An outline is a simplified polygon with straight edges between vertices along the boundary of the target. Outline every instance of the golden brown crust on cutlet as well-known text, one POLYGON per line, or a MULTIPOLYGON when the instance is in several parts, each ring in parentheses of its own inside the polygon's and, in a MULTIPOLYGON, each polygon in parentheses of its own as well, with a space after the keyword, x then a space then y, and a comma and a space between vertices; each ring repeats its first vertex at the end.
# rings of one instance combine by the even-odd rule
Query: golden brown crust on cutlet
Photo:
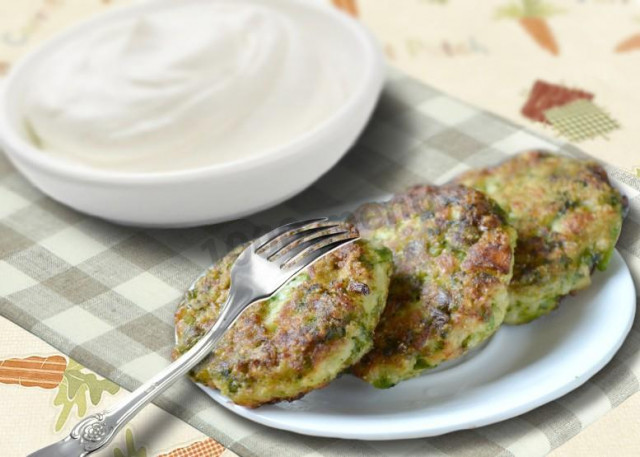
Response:
MULTIPOLYGON (((210 357, 204 360, 193 372, 194 380, 219 390, 238 404, 253 407, 285 400, 295 400, 311 390, 322 387, 362 356, 371 345, 371 335, 384 305, 387 293, 391 261, 388 251, 374 249, 365 242, 359 241, 344 246, 316 262, 288 284, 274 297, 254 304, 243 313, 235 324, 223 337, 210 357)), ((178 344, 174 352, 174 358, 186 351, 216 320, 221 306, 227 298, 230 282, 230 268, 242 250, 243 245, 231 252, 210 269, 178 307, 175 317, 178 344)))
POLYGON ((385 388, 462 354, 494 333, 501 323, 507 306, 506 290, 511 274, 515 233, 506 223, 498 206, 478 191, 460 186, 441 187, 417 186, 385 203, 365 204, 356 211, 351 219, 364 238, 388 247, 393 254, 394 266, 387 304, 374 335, 374 348, 352 368, 352 372, 377 387, 385 388))
POLYGON ((539 151, 531 151, 519 155, 494 167, 470 171, 457 178, 455 182, 475 187, 495 200, 507 213, 509 221, 518 232, 513 279, 509 288, 510 304, 505 322, 514 324, 527 322, 553 310, 563 296, 588 286, 593 267, 605 268, 613 250, 621 229, 624 200, 620 193, 610 185, 606 171, 598 163, 570 158, 539 151))

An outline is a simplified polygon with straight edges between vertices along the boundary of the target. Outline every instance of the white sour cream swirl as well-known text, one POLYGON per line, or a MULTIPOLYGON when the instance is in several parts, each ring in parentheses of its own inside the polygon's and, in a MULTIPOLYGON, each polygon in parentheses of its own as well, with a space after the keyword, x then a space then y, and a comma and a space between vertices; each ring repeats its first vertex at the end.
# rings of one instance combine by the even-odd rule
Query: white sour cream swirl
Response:
POLYGON ((147 172, 183 169, 236 160, 260 154, 290 141, 327 119, 343 103, 350 91, 345 81, 331 64, 331 55, 321 44, 322 34, 311 33, 293 9, 283 9, 245 1, 228 0, 215 2, 182 2, 141 17, 123 19, 98 28, 82 39, 68 43, 43 62, 31 83, 24 105, 25 126, 34 142, 47 152, 95 167, 147 172))

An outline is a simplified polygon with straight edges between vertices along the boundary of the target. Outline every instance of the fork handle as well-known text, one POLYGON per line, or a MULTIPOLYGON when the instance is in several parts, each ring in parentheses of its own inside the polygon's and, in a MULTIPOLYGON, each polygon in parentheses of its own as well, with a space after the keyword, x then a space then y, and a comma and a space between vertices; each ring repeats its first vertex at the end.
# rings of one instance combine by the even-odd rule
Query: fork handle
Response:
POLYGON ((26 457, 83 457, 101 448, 110 442, 119 431, 141 410, 150 402, 190 370, 212 351, 214 347, 226 330, 231 326, 248 303, 243 303, 247 298, 237 296, 245 294, 233 294, 233 289, 226 302, 221 308, 221 314, 215 323, 193 347, 178 359, 165 368, 130 394, 124 401, 105 411, 93 414, 80 421, 63 440, 41 449, 26 457))

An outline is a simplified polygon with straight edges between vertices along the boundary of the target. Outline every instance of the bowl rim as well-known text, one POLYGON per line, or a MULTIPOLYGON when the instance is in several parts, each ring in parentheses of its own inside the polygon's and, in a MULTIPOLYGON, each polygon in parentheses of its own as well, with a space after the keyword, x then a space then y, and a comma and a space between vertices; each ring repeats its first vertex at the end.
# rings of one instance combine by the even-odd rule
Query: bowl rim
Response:
MULTIPOLYGON (((32 144, 19 133, 9 120, 8 95, 11 90, 37 60, 44 58, 60 45, 98 25, 123 18, 128 15, 175 5, 175 0, 155 0, 155 1, 117 7, 110 11, 98 14, 80 22, 49 39, 32 50, 10 69, 8 76, 0 84, 0 143, 9 158, 24 162, 43 171, 71 179, 106 184, 151 184, 189 181, 204 177, 212 177, 259 168, 263 165, 291 157, 336 129, 353 110, 372 93, 378 98, 384 81, 384 60, 380 46, 376 39, 360 22, 334 7, 306 0, 276 0, 284 3, 288 2, 326 17, 348 30, 363 51, 361 55, 364 65, 362 80, 337 110, 319 124, 282 145, 265 150, 256 155, 225 162, 191 168, 170 171, 134 172, 95 168, 49 154, 32 144)), ((192 3, 198 3, 205 0, 185 0, 192 3)))

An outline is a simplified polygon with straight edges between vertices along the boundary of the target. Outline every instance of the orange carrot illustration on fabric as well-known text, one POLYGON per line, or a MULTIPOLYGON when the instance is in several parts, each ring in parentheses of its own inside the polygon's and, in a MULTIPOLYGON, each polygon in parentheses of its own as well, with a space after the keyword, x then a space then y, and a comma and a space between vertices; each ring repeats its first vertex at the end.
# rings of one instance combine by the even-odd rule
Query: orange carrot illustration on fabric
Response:
MULTIPOLYGON (((640 32, 639 32, 632 35, 621 42, 615 47, 615 52, 619 53, 623 53, 632 51, 636 50, 640 50, 640 32)), ((640 21, 640 18, 636 18, 637 21, 640 21)))
POLYGON ((640 33, 637 33, 624 40, 620 43, 618 45, 614 50, 618 53, 622 53, 631 51, 636 50, 640 50, 640 33))
POLYGON ((559 48, 553 33, 547 22, 547 18, 552 16, 561 12, 561 10, 542 0, 521 0, 520 4, 515 2, 497 9, 497 17, 504 18, 517 19, 523 28, 538 45, 552 54, 559 55, 559 48))
POLYGON ((46 389, 52 389, 58 387, 62 381, 64 373, 67 367, 67 361, 63 356, 55 355, 54 356, 42 357, 33 356, 25 358, 14 358, 0 361, 0 383, 11 384, 18 384, 25 387, 40 387, 46 389))
POLYGON ((342 10, 355 17, 359 16, 358 15, 358 10, 356 0, 331 0, 335 7, 342 10))

